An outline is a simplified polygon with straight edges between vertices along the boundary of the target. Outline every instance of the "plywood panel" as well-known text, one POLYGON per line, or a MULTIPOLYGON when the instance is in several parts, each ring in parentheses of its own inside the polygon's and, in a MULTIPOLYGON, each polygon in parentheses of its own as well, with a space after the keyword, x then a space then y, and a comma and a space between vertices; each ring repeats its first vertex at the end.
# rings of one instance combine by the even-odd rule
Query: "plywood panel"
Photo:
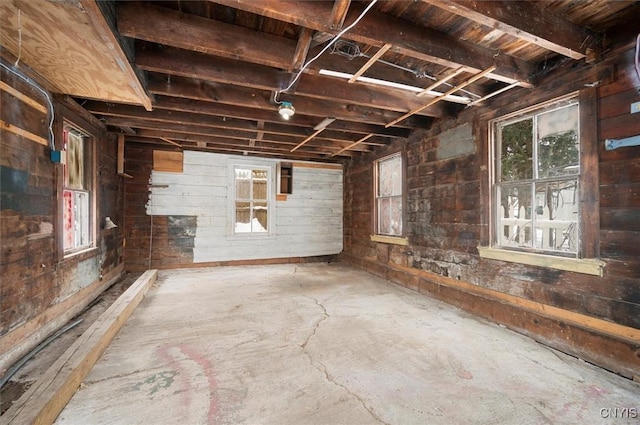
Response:
POLYGON ((181 173, 183 170, 183 152, 164 151, 154 150, 153 155, 153 167, 154 171, 160 171, 181 173))
POLYGON ((126 59, 104 28, 97 27, 88 12, 93 12, 93 19, 102 19, 93 1, 88 1, 83 5, 90 6, 87 10, 77 1, 54 2, 43 0, 0 1, 0 44, 15 56, 48 80, 58 91, 75 96, 143 105, 149 109, 151 103, 126 59))

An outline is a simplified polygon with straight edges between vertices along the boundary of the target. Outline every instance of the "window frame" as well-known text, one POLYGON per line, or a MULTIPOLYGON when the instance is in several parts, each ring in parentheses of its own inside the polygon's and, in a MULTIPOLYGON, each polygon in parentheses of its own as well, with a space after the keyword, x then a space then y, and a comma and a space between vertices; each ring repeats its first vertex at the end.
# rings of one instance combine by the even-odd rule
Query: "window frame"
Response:
POLYGON ((373 161, 373 230, 371 240, 375 242, 379 242, 402 245, 408 245, 408 240, 406 237, 407 232, 406 211, 406 201, 407 197, 406 182, 406 159, 403 151, 398 151, 378 158, 373 161), (392 197, 401 197, 401 232, 398 234, 388 234, 380 233, 379 220, 380 220, 379 203, 380 196, 379 195, 379 169, 381 163, 396 158, 400 158, 401 190, 400 195, 392 195, 392 197))
POLYGON ((229 186, 230 190, 228 215, 229 219, 229 238, 234 239, 261 239, 274 237, 275 233, 275 217, 276 205, 275 190, 276 186, 275 177, 275 166, 272 164, 262 164, 247 162, 232 162, 229 166, 229 186), (267 172, 267 232, 236 232, 236 204, 237 200, 236 185, 236 169, 241 169, 262 170, 267 172))
POLYGON ((597 94, 595 88, 586 88, 566 95, 552 98, 501 116, 488 121, 487 136, 487 164, 488 184, 485 196, 490 199, 487 209, 489 219, 486 228, 488 232, 487 246, 477 246, 481 258, 512 262, 594 275, 603 276, 605 263, 599 259, 599 198, 598 175, 598 139, 597 94), (534 112, 550 105, 576 97, 579 105, 580 160, 580 172, 578 176, 579 193, 578 222, 578 231, 581 236, 576 256, 569 257, 537 250, 517 249, 496 245, 497 218, 497 204, 495 186, 496 168, 495 153, 496 145, 494 137, 495 123, 534 112))
MULTIPOLYGON (((62 180, 61 184, 62 192, 60 199, 61 241, 62 252, 65 259, 96 248, 97 233, 96 180, 95 137, 82 127, 70 121, 65 119, 62 125, 63 140, 66 157, 62 172, 62 180), (71 194, 74 204, 78 198, 86 197, 86 223, 80 224, 86 231, 87 242, 82 244, 73 243, 72 247, 66 247, 68 235, 66 208, 68 197, 67 193, 71 194), (69 154, 68 137, 70 133, 82 138, 82 172, 83 188, 74 187, 68 183, 70 162, 74 156, 69 154)), ((70 236, 76 241, 76 231, 70 236)))

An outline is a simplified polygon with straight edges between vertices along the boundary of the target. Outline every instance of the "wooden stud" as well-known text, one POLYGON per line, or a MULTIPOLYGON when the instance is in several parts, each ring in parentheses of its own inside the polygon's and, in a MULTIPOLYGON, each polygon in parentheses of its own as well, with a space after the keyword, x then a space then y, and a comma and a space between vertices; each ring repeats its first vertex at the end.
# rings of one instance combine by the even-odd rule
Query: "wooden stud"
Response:
POLYGON ((41 144, 45 146, 49 146, 48 140, 42 137, 32 133, 28 131, 6 122, 0 119, 0 128, 7 131, 35 142, 41 144))
POLYGON ((389 50, 393 45, 389 43, 385 43, 355 74, 348 80, 349 83, 353 83, 357 81, 358 77, 362 75, 389 50))
POLYGON ((47 108, 43 105, 14 88, 3 81, 0 81, 0 90, 6 91, 9 94, 13 96, 22 102, 31 107, 44 114, 48 114, 47 108))
POLYGON ((461 67, 444 76, 443 78, 429 86, 417 94, 417 96, 422 96, 426 94, 430 91, 436 88, 442 84, 446 82, 460 74, 466 70, 462 67, 461 67))

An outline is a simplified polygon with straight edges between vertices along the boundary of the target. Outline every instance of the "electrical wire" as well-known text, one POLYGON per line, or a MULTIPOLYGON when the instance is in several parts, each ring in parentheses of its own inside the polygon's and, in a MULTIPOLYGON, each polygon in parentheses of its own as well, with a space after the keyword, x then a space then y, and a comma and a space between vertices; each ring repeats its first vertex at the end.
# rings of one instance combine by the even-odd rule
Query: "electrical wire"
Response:
POLYGON ((339 32, 317 55, 305 63, 298 72, 294 78, 286 88, 282 90, 276 92, 274 96, 274 101, 277 103, 282 103, 277 100, 277 96, 282 92, 286 92, 291 89, 300 77, 302 73, 310 64, 316 60, 327 50, 336 42, 339 40, 342 35, 343 35, 355 26, 377 2, 379 0, 372 0, 369 4, 359 16, 356 20, 339 32))
POLYGON ((9 72, 21 79, 41 93, 45 98, 48 106, 49 124, 48 128, 49 134, 49 145, 51 150, 55 150, 55 139, 53 130, 54 116, 54 109, 51 97, 50 97, 49 93, 42 88, 34 81, 30 78, 18 70, 16 70, 6 65, 0 60, 0 66, 9 72))
POLYGON ((634 63, 635 61, 635 68, 639 78, 640 78, 640 32, 637 37, 636 43, 635 54, 634 63))
MULTIPOLYGON (((358 57, 363 57, 368 59, 372 56, 362 52, 358 44, 354 42, 346 41, 341 41, 332 47, 331 54, 337 54, 346 57, 350 60, 352 60, 358 57)), ((376 61, 412 74, 418 78, 426 78, 435 81, 439 81, 436 77, 431 75, 424 71, 420 71, 413 69, 388 61, 380 59, 376 61)), ((481 96, 465 89, 460 89, 459 91, 469 95, 477 99, 482 97, 481 96)), ((454 87, 451 83, 445 82, 443 84, 449 87, 454 87)))

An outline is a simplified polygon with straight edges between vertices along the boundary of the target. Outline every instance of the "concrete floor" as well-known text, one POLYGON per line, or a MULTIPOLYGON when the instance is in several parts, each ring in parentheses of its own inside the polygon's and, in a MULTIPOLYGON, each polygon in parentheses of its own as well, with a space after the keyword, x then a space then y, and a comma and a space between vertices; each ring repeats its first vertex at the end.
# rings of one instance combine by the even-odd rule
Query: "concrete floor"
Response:
POLYGON ((545 347, 528 338, 476 318, 457 309, 352 268, 337 264, 306 264, 161 271, 158 280, 59 417, 55 424, 445 424, 638 424, 640 420, 640 388, 638 384, 545 347))

